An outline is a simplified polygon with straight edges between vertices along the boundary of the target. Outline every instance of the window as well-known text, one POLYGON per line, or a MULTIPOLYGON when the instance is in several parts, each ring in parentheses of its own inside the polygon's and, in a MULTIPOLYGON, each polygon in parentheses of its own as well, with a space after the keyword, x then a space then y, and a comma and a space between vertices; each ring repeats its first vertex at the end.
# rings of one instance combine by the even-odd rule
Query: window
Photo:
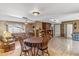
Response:
POLYGON ((23 24, 18 24, 14 23, 12 24, 8 24, 8 31, 12 33, 16 33, 25 32, 23 24))

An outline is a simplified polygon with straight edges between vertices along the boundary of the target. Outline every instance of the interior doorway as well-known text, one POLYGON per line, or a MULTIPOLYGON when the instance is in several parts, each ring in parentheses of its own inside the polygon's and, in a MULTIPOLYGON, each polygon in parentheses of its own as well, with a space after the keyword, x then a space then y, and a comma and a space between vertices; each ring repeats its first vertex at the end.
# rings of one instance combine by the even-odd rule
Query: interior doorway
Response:
POLYGON ((73 24, 67 24, 67 38, 72 38, 73 30, 73 24))
POLYGON ((54 24, 54 37, 60 37, 60 24, 54 24))

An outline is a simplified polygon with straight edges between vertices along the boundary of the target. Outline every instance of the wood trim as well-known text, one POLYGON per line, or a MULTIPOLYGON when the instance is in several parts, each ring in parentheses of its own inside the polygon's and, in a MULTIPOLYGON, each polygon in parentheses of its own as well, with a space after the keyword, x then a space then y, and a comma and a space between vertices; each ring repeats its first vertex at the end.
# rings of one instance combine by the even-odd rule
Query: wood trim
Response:
POLYGON ((60 24, 60 33, 61 37, 64 37, 64 24, 60 24))

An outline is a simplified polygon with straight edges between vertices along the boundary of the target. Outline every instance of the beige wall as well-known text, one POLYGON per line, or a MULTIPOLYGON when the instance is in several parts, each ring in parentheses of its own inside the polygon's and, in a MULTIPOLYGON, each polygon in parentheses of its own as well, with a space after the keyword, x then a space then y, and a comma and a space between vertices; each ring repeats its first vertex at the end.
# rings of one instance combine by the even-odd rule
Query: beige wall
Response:
POLYGON ((5 22, 0 22, 0 35, 3 35, 3 32, 7 30, 6 29, 5 22))
MULTIPOLYGON (((0 21, 0 35, 3 35, 4 31, 6 31, 6 24, 10 24, 15 23, 16 25, 16 22, 6 22, 2 21, 1 23, 0 21)), ((23 25, 24 31, 22 32, 25 32, 25 25, 23 25)), ((22 23, 17 23, 20 24, 24 24, 22 23)))
MULTIPOLYGON (((65 21, 65 22, 62 22, 63 24, 73 24, 74 25, 75 22, 77 24, 77 28, 75 29, 73 28, 73 32, 79 32, 79 20, 73 20, 73 21, 65 21)), ((73 27, 74 27, 74 26, 73 27)))

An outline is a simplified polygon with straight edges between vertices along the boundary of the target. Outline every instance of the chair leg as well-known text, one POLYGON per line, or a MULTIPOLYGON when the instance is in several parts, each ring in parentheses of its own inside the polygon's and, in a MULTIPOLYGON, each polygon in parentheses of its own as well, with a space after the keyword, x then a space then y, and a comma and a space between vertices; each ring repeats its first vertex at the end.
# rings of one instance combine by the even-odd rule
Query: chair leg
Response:
POLYGON ((20 56, 22 56, 22 52, 21 50, 20 56))
POLYGON ((20 56, 25 55, 26 55, 26 52, 22 52, 21 51, 20 56), (25 54, 22 54, 23 53, 25 54))
POLYGON ((22 52, 21 50, 20 56, 24 55, 25 57, 26 53, 27 52, 22 52), (23 54, 22 55, 22 53, 23 53, 23 54))
POLYGON ((50 56, 49 51, 48 53, 48 48, 47 51, 48 56, 50 56))
POLYGON ((45 53, 49 56, 50 56, 49 51, 48 53, 48 48, 47 50, 43 50, 42 53, 43 57, 45 53))
POLYGON ((29 51, 27 52, 28 54, 29 56, 29 51))
POLYGON ((43 57, 45 52, 43 51, 42 51, 42 55, 43 57))
POLYGON ((31 48, 29 52, 30 56, 32 56, 32 50, 31 48))
POLYGON ((25 52, 25 56, 27 56, 28 52, 25 52))
POLYGON ((38 49, 37 52, 37 54, 38 56, 44 56, 44 50, 42 50, 38 49), (41 51, 41 55, 39 53, 39 51, 41 51))
POLYGON ((39 56, 39 49, 37 49, 36 55, 39 56))

